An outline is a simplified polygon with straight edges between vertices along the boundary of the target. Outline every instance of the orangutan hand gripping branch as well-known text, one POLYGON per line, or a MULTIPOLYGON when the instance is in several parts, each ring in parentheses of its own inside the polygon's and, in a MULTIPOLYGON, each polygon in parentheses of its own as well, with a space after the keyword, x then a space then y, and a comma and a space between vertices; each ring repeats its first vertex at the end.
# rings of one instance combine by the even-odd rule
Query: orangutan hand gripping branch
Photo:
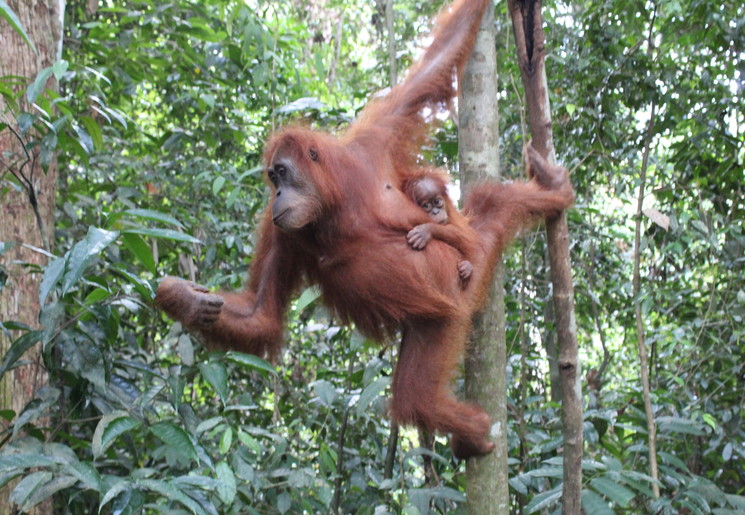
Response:
POLYGON ((155 299, 158 306, 187 327, 202 333, 210 345, 276 359, 283 343, 284 316, 290 299, 303 284, 318 284, 323 291, 323 301, 344 323, 354 323, 363 334, 378 340, 401 333, 402 339, 392 385, 391 417, 399 422, 450 434, 454 454, 463 458, 492 451, 494 445, 489 439, 490 418, 479 406, 457 401, 450 385, 470 331, 472 314, 482 306, 497 258, 518 229, 537 219, 554 216, 572 204, 573 194, 565 169, 549 165, 534 151, 529 154, 530 182, 505 184, 487 182, 471 188, 461 216, 454 208, 448 225, 461 230, 459 249, 466 249, 473 268, 465 288, 456 269, 463 256, 445 239, 434 238, 419 252, 407 243, 408 231, 432 220, 403 190, 404 185, 422 174, 417 155, 428 134, 429 117, 422 115, 426 107, 431 113, 448 106, 455 95, 454 81, 467 61, 487 0, 458 0, 438 16, 432 44, 404 81, 384 97, 370 102, 358 119, 338 137, 305 128, 289 127, 272 136, 265 148, 266 175, 272 195, 260 227, 260 234, 246 289, 238 293, 212 293, 193 283, 168 276, 160 284, 155 299))

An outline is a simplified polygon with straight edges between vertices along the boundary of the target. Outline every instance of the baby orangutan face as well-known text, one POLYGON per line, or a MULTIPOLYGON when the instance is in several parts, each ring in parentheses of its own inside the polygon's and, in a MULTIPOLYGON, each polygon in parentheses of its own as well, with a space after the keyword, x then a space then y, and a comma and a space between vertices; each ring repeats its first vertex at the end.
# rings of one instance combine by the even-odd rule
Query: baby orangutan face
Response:
POLYGON ((412 195, 413 199, 430 217, 434 223, 445 224, 448 222, 448 215, 444 199, 444 193, 441 188, 434 180, 424 178, 417 181, 412 190, 412 195))

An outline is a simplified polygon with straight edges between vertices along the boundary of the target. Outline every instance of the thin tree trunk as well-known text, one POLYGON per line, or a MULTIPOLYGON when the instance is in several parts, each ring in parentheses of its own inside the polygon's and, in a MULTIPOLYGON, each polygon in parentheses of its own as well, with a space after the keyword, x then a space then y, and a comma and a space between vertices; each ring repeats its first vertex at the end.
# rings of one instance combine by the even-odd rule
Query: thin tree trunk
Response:
MULTIPOLYGON (((568 231, 566 215, 562 214, 559 218, 547 222, 548 249, 551 272, 559 354, 559 368, 562 386, 562 417, 564 437, 563 512, 569 514, 581 514, 581 508, 583 424, 580 381, 581 377, 578 356, 568 231)), ((541 0, 509 0, 509 9, 512 20, 519 64, 524 85, 529 115, 529 124, 534 146, 551 164, 556 162, 551 129, 551 119, 544 59, 545 49, 545 37, 542 29, 541 0)))
POLYGON ((329 70, 327 84, 330 91, 334 90, 336 78, 336 72, 341 52, 341 47, 343 35, 343 28, 345 13, 342 11, 339 16, 335 38, 334 56, 329 70))
POLYGON ((655 418, 651 399, 649 373, 647 358, 647 353, 640 295, 641 291, 640 266, 641 253, 640 249, 641 239, 641 229, 643 202, 645 191, 648 162, 655 120, 656 105, 653 101, 645 141, 642 165, 640 172, 640 179, 635 226, 633 285, 633 293, 637 331, 637 340, 640 362, 640 373, 643 390, 643 398, 648 430, 648 451, 651 477, 656 480, 652 484, 654 496, 658 498, 660 494, 658 482, 658 467, 656 455, 656 429, 655 418))
POLYGON ((385 10, 388 41, 389 69, 391 87, 395 86, 397 82, 397 72, 396 49, 395 20, 395 13, 393 7, 393 0, 386 0, 386 5, 385 10))
MULTIPOLYGON (((659 497, 660 493, 658 482, 658 467, 656 453, 656 426, 652 403, 643 318, 641 306, 641 281, 640 277, 641 241, 641 226, 643 214, 643 202, 645 191, 649 157, 654 130, 656 111, 656 102, 652 101, 640 172, 640 180, 635 227, 633 293, 637 331, 637 340, 640 362, 640 375, 643 391, 643 399, 648 430, 648 452, 651 477, 656 481, 652 483, 652 490, 655 497, 659 497)), ((655 49, 653 31, 656 18, 656 5, 652 11, 648 39, 648 55, 651 61, 655 49)))
MULTIPOLYGON (((0 97, 0 122, 7 123, 9 127, 0 131, 0 192, 0 235, 0 242, 16 243, 15 247, 0 256, 0 271, 8 275, 6 285, 0 287, 0 321, 17 321, 37 328, 40 308, 38 291, 41 275, 30 273, 31 269, 17 265, 22 262, 42 266, 46 264, 46 257, 20 245, 25 244, 50 250, 54 221, 56 170, 56 163, 52 163, 45 173, 38 164, 38 147, 29 148, 27 138, 19 131, 15 113, 0 97), (4 188, 14 175, 16 183, 23 186, 19 192, 15 187, 4 188)), ((7 4, 16 14, 26 33, 37 49, 36 54, 5 20, 0 20, 0 74, 24 77, 31 83, 42 68, 50 66, 60 57, 62 34, 61 18, 64 5, 60 0, 7 0, 7 4)), ((29 350, 25 358, 30 362, 5 374, 0 383, 0 407, 19 413, 34 396, 39 387, 47 383, 48 377, 42 363, 40 347, 29 350)), ((0 514, 12 513, 11 507, 7 501, 9 490, 4 488, 0 494, 0 514)), ((6 334, 0 334, 0 355, 4 355, 12 341, 6 334)), ((34 513, 51 513, 51 501, 35 507, 34 513)), ((25 102, 25 94, 21 93, 19 109, 33 111, 25 102)), ((57 89, 53 76, 47 84, 48 88, 57 89)))
MULTIPOLYGON (((509 505, 507 452, 506 373, 506 360, 503 274, 501 262, 497 267, 488 302, 484 309, 475 319, 472 341, 466 357, 466 398, 481 405, 493 419, 492 434, 496 444, 495 450, 487 455, 470 459, 467 463, 467 487, 468 513, 481 515, 509 513, 509 505)), ((465 187, 486 176, 497 177, 499 170, 496 54, 493 7, 486 9, 471 57, 463 75, 459 105, 459 145, 461 177, 465 187)))

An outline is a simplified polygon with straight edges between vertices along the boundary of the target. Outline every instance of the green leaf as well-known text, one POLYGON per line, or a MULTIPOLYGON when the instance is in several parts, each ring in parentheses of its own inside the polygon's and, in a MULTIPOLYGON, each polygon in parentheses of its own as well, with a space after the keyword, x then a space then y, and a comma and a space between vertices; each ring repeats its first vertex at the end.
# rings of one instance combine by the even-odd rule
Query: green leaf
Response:
POLYGON ((215 106, 215 97, 212 95, 208 93, 204 93, 200 95, 200 99, 210 108, 213 109, 215 106))
POLYGON ((85 129, 78 124, 74 122, 71 125, 74 131, 77 136, 77 141, 80 145, 80 146, 87 155, 93 154, 94 150, 94 146, 92 137, 88 133, 85 129))
POLYGON ((136 482, 139 486, 160 494, 166 499, 176 501, 182 504, 196 514, 207 514, 200 504, 186 494, 180 489, 172 484, 164 481, 151 479, 143 479, 136 482))
POLYGON ((223 421, 223 416, 216 416, 203 421, 198 425, 195 431, 197 433, 202 433, 211 430, 223 421))
POLYGON ((30 468, 52 467, 56 462, 47 456, 40 454, 25 454, 16 454, 0 456, 0 470, 14 468, 25 469, 30 468))
POLYGON ((105 494, 101 500, 99 506, 99 513, 102 511, 104 506, 109 502, 114 499, 119 495, 127 490, 131 489, 131 483, 127 481, 119 481, 112 486, 105 494))
POLYGON ((42 336, 43 332, 38 330, 25 333, 13 342, 3 358, 2 362, 0 365, 0 379, 4 374, 4 373, 13 368, 17 361, 22 357, 25 352, 39 342, 42 336))
POLYGON ((52 74, 52 69, 50 65, 41 70, 26 91, 26 97, 31 105, 32 105, 43 91, 47 84, 47 81, 52 74))
POLYGON ((688 434, 698 436, 702 436, 706 434, 699 423, 686 418, 667 416, 662 417, 658 417, 657 420, 659 424, 659 433, 662 434, 677 433, 688 434))
POLYGON ((14 12, 7 4, 4 0, 0 0, 0 16, 6 20, 11 26, 26 42, 31 48, 35 54, 39 54, 36 48, 29 38, 16 14, 14 12))
POLYGON ((40 388, 37 394, 39 396, 28 404, 17 418, 13 427, 13 436, 15 437, 22 428, 27 424, 39 418, 48 414, 47 411, 51 405, 56 404, 61 393, 58 389, 47 386, 40 388))
POLYGON ((380 395, 390 383, 390 377, 381 376, 367 386, 360 395, 359 399, 356 406, 356 411, 358 415, 363 414, 372 401, 380 396, 380 395))
POLYGON ((225 505, 230 506, 234 501, 237 489, 236 479, 232 470, 228 464, 224 461, 217 464, 216 469, 216 473, 218 482, 217 493, 220 498, 225 505))
POLYGON ((64 470, 76 477, 82 484, 84 488, 98 492, 100 492, 102 487, 100 474, 94 466, 89 462, 78 462, 70 465, 64 470))
POLYGON ((183 457, 189 460, 198 461, 198 456, 195 448, 187 433, 182 429, 168 422, 162 422, 150 427, 149 430, 153 434, 183 457))
POLYGON ((25 512, 34 506, 50 497, 59 491, 72 486, 77 482, 77 478, 69 475, 63 475, 52 478, 52 480, 39 485, 34 489, 21 505, 21 511, 25 512))
POLYGON ((178 340, 177 347, 178 355, 185 366, 192 366, 194 363, 194 346, 190 336, 188 333, 183 333, 185 334, 180 335, 178 340))
POLYGON ((117 214, 127 214, 135 217, 168 223, 182 229, 184 225, 174 217, 166 213, 161 213, 163 212, 147 209, 129 209, 117 214))
POLYGON ((87 306, 91 306, 95 304, 101 303, 102 301, 111 297, 112 293, 107 290, 103 288, 96 288, 87 295, 83 303, 87 306))
POLYGON ((288 512, 292 506, 292 498, 287 492, 283 492, 278 496, 277 501, 277 509, 282 515, 288 512))
POLYGON ((534 513, 551 506, 558 502, 562 494, 562 485, 558 486, 558 487, 546 492, 541 493, 533 497, 525 508, 525 512, 529 514, 534 513))
POLYGON ((663 451, 661 451, 657 454, 662 458, 662 461, 671 465, 676 468, 680 471, 688 472, 688 466, 681 459, 674 455, 663 451))
POLYGON ((308 306, 316 300, 321 296, 321 290, 316 286, 312 286, 305 289, 299 298, 296 303, 295 312, 300 313, 308 306))
POLYGON ((37 471, 23 478, 13 490, 9 498, 9 502, 18 504, 23 508, 27 502, 36 490, 45 484, 51 481, 53 477, 52 473, 48 471, 37 471))
POLYGON ((202 241, 187 234, 173 230, 156 228, 130 228, 128 229, 122 230, 122 234, 138 234, 158 238, 168 239, 185 242, 192 243, 202 244, 202 241))
POLYGON ((94 150, 98 150, 102 149, 104 145, 103 138, 103 134, 101 129, 99 125, 92 117, 88 116, 83 116, 79 118, 85 127, 87 133, 90 137, 92 142, 92 147, 94 150))
POLYGON ((225 406, 228 396, 228 374, 224 364, 217 362, 208 362, 199 364, 199 369, 204 379, 213 387, 220 397, 225 406))
POLYGON ((217 176, 213 182, 212 186, 212 190, 214 195, 217 196, 219 192, 220 192, 226 181, 225 177, 221 176, 217 176))
POLYGON ((619 506, 624 508, 628 507, 629 502, 633 499, 635 494, 629 489, 613 480, 608 477, 599 477, 591 480, 590 483, 595 490, 611 500, 619 506))
POLYGON ((60 281, 64 274, 66 259, 66 255, 55 259, 46 267, 41 282, 39 295, 40 305, 44 305, 49 294, 60 281))
POLYGON ((36 117, 29 113, 24 113, 19 114, 17 118, 17 122, 19 130, 23 134, 27 133, 28 131, 33 125, 35 121, 36 117))
POLYGON ((140 425, 140 421, 130 416, 125 411, 114 411, 103 416, 95 429, 91 444, 91 448, 94 458, 100 457, 118 436, 140 425))
POLYGON ((232 208, 239 195, 241 191, 241 187, 236 187, 230 193, 226 202, 226 205, 229 209, 232 208))
POLYGON ((238 430, 238 439, 258 456, 261 452, 261 444, 254 437, 243 431, 238 430))
POLYGON ((325 380, 319 380, 312 384, 317 396, 324 406, 331 406, 337 397, 337 392, 333 385, 329 382, 325 380))
POLYGON ((525 476, 521 476, 519 477, 513 477, 508 480, 509 485, 517 492, 523 495, 528 495, 528 490, 526 484, 520 478, 525 476))
POLYGON ((125 247, 132 252, 135 256, 145 267, 150 273, 155 274, 156 272, 156 265, 152 249, 138 234, 126 233, 122 235, 122 242, 125 247))
POLYGON ((582 506, 584 508, 584 512, 588 514, 599 515, 613 515, 614 511, 609 507, 607 502, 602 497, 590 490, 584 489, 581 494, 582 506))
POLYGON ((73 248, 68 252, 67 257, 66 269, 63 280, 62 289, 63 295, 69 291, 77 283, 92 260, 119 236, 119 231, 109 231, 92 226, 91 225, 85 238, 81 241, 75 244, 73 248))
POLYGON ((219 449, 221 454, 227 454, 229 451, 232 444, 232 438, 233 432, 232 427, 228 426, 223 433, 219 443, 219 449))
POLYGON ((60 81, 66 72, 69 66, 69 61, 62 59, 60 59, 53 64, 52 69, 54 74, 57 81, 60 81))
POLYGON ((257 371, 268 373, 273 375, 277 374, 275 367, 271 365, 271 364, 255 355, 243 353, 235 351, 230 351, 225 354, 226 359, 237 364, 244 366, 257 371))

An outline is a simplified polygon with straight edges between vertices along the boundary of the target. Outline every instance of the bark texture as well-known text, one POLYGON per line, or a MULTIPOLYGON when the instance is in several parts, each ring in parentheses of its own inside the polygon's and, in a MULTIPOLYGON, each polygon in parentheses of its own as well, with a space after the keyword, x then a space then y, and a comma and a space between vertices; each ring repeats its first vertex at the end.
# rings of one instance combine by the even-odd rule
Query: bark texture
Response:
MULTIPOLYGON (((0 242, 16 242, 16 246, 0 257, 0 267, 8 276, 6 284, 0 291, 0 321, 18 321, 37 328, 40 305, 38 291, 41 275, 18 263, 27 263, 40 266, 46 264, 46 257, 19 245, 25 244, 37 247, 47 247, 52 238, 54 220, 56 172, 54 162, 45 174, 35 161, 31 150, 31 162, 26 163, 25 153, 20 140, 7 129, 0 132, 0 238, 0 242), (18 189, 10 173, 21 174, 28 179, 27 190, 18 189), (29 193, 31 187, 38 207, 38 214, 34 211, 29 193)), ((38 53, 34 52, 7 22, 0 20, 0 74, 24 77, 31 82, 42 68, 52 65, 60 56, 62 37, 62 17, 65 4, 60 0, 7 0, 7 4, 16 14, 38 53)), ((0 383, 0 408, 11 408, 18 414, 40 387, 47 382, 47 376, 42 364, 40 348, 33 348, 25 357, 30 363, 7 372, 0 383)), ((15 115, 0 97, 0 120, 17 129, 15 115)), ((12 513, 7 501, 8 490, 4 489, 0 494, 0 514, 12 513)), ((7 334, 0 334, 0 355, 4 355, 12 341, 7 334)), ((51 513, 51 503, 45 503, 35 509, 35 513, 51 513)), ((57 89, 53 76, 47 84, 48 88, 57 89)), ((31 112, 35 111, 22 103, 19 108, 31 112)), ((26 100, 24 92, 22 102, 26 100)))
MULTIPOLYGON (((491 454, 470 459, 467 464, 467 493, 468 513, 481 515, 509 513, 507 446, 505 315, 504 306, 503 272, 501 262, 495 272, 489 299, 483 311, 475 317, 471 344, 466 357, 466 398, 482 406, 492 418, 491 435, 497 445, 491 454)), ((494 11, 491 5, 485 12, 472 54, 463 75, 459 105, 459 160, 462 180, 465 188, 485 177, 498 177, 499 170, 496 50, 495 46, 494 11)))
MULTIPOLYGON (((561 380, 563 429, 564 435, 563 512, 567 514, 581 514, 583 424, 580 365, 578 358, 574 297, 569 250, 569 238, 566 214, 562 215, 556 219, 548 221, 546 225, 553 294, 555 322, 559 349, 558 367, 561 380)), ((552 125, 545 67, 545 37, 542 27, 541 0, 509 0, 508 4, 513 26, 519 64, 524 86, 529 117, 529 125, 534 148, 552 163, 556 162, 552 131, 552 125)))

